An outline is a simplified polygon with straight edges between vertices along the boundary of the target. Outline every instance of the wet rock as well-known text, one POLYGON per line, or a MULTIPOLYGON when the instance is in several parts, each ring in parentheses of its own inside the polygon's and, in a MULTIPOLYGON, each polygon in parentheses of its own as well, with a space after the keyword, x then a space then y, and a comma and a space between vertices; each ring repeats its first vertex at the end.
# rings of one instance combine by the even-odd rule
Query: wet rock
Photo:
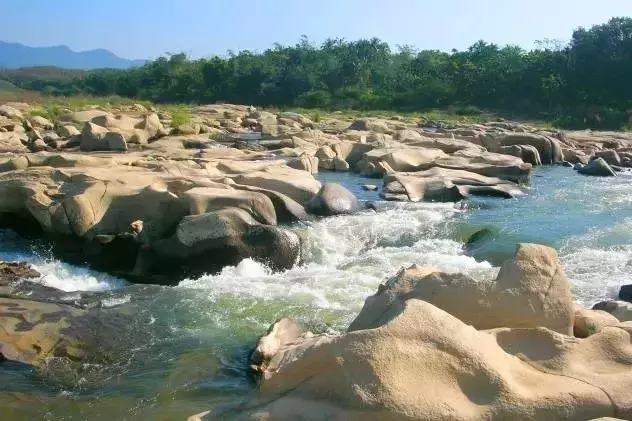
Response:
POLYGON ((580 174, 584 175, 593 176, 617 176, 613 170, 603 158, 596 158, 591 161, 585 166, 582 167, 577 170, 580 174))
POLYGON ((376 191, 378 190, 378 186, 370 184, 363 184, 362 186, 363 190, 370 191, 376 191))
POLYGON ((622 161, 618 153, 614 150, 604 150, 602 151, 598 151, 595 153, 595 157, 600 158, 601 158, 605 161, 610 165, 621 166, 622 162, 622 161))
POLYGON ((308 204, 307 208, 309 212, 317 215, 328 216, 344 214, 352 214, 358 211, 362 208, 354 194, 339 184, 335 183, 325 183, 317 194, 308 204))
POLYGON ((623 301, 605 301, 597 303, 593 306, 593 310, 601 310, 605 311, 609 313, 615 317, 621 322, 632 321, 632 303, 627 302, 623 301))
POLYGON ((621 287, 618 295, 619 299, 632 303, 632 284, 628 284, 630 285, 624 285, 621 287))

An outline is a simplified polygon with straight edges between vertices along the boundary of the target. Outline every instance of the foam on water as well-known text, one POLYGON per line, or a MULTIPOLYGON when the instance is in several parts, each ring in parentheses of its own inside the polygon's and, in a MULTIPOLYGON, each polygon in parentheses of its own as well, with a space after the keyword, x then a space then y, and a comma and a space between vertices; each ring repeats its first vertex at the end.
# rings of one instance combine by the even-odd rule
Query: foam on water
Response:
POLYGON ((495 270, 486 262, 478 262, 463 254, 461 244, 448 238, 441 238, 442 226, 457 210, 450 204, 380 203, 378 212, 368 211, 356 215, 325 218, 295 228, 303 238, 303 264, 283 272, 273 272, 260 263, 247 259, 234 267, 226 267, 220 274, 204 276, 198 279, 183 281, 179 287, 209 290, 214 294, 232 294, 267 300, 282 298, 305 304, 324 308, 357 311, 367 296, 373 294, 380 283, 397 273, 397 271, 414 263, 434 267, 447 272, 466 272, 478 277, 492 276, 495 270))

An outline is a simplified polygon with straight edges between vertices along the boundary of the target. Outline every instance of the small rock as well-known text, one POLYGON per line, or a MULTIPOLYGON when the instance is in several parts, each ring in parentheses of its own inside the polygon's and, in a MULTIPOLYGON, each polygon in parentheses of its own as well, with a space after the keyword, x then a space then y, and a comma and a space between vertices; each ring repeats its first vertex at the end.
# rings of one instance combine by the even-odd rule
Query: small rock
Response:
POLYGON ((362 188, 367 191, 376 191, 378 190, 378 186, 370 184, 366 184, 362 185, 362 188))

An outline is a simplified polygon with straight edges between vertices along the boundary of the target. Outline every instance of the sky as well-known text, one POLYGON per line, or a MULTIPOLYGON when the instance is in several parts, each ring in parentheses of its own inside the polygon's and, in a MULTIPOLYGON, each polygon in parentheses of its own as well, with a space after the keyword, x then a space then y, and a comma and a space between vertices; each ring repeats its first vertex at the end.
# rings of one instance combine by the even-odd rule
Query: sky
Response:
POLYGON ((632 0, 304 0, 110 0, 103 2, 88 0, 0 0, 1 15, 0 41, 17 42, 32 46, 66 45, 76 51, 105 48, 124 58, 137 59, 155 58, 168 53, 184 52, 196 58, 243 50, 263 51, 277 42, 285 45, 297 43, 302 35, 307 35, 311 42, 318 44, 328 38, 344 38, 348 40, 377 37, 393 46, 408 45, 421 49, 464 49, 481 39, 503 45, 512 44, 532 49, 535 41, 547 38, 568 41, 574 28, 602 23, 615 16, 632 16, 632 0))

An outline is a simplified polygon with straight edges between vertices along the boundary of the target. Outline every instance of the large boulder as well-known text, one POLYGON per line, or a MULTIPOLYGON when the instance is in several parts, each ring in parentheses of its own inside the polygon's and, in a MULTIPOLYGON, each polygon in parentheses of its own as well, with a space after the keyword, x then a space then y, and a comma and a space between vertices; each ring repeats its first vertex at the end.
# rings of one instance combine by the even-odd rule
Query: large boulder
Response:
POLYGON ((343 214, 351 214, 360 210, 361 206, 354 194, 339 184, 335 183, 325 183, 317 194, 310 201, 307 208, 309 212, 318 215, 329 216, 343 214))
POLYGON ((386 122, 382 120, 376 119, 365 118, 361 118, 356 120, 349 126, 347 130, 356 131, 363 131, 379 133, 390 134, 394 133, 394 130, 391 130, 386 122))
POLYGON ((311 199, 320 189, 321 185, 310 173, 289 168, 271 168, 261 171, 255 171, 238 175, 233 178, 237 184, 253 186, 282 193, 301 204, 306 205, 311 199))
POLYGON ((278 227, 259 224, 247 211, 237 208, 223 208, 223 209, 198 215, 187 216, 179 223, 173 236, 153 242, 151 248, 143 249, 135 270, 138 275, 152 273, 169 273, 169 267, 176 267, 186 266, 190 273, 199 274, 217 270, 226 265, 236 265, 241 259, 252 258, 263 261, 276 269, 289 269, 297 262, 300 255, 300 241, 296 234, 291 231, 278 227))
POLYGON ((525 193, 514 183, 492 177, 488 177, 472 172, 435 167, 429 170, 410 173, 392 173, 384 176, 384 186, 381 195, 384 199, 389 200, 411 201, 415 202, 420 200, 445 202, 460 200, 470 195, 493 196, 508 198, 517 197, 525 193))
MULTIPOLYGON (((632 384, 632 351, 630 330, 624 327, 609 327, 585 340, 571 338, 547 329, 499 329, 489 332, 481 332, 429 303, 411 298, 388 317, 388 322, 375 328, 355 331, 337 336, 290 333, 290 342, 270 337, 271 349, 280 349, 274 356, 262 360, 260 389, 251 401, 229 412, 219 409, 190 418, 194 420, 216 419, 286 421, 301 419, 307 421, 348 420, 383 421, 418 420, 495 420, 560 419, 577 421, 613 415, 626 419, 632 416, 632 395, 628 392, 632 384)), ((274 337, 283 326, 270 329, 274 337)))
POLYGON ((519 183, 525 183, 529 181, 532 169, 532 165, 524 162, 521 158, 490 152, 479 152, 475 150, 463 149, 449 156, 443 157, 439 157, 432 165, 448 169, 463 170, 483 175, 490 177, 494 177, 519 183))
POLYGON ((309 172, 311 174, 317 174, 319 165, 319 158, 307 154, 303 154, 298 157, 288 160, 287 165, 292 168, 309 172))
POLYGON ((269 197, 262 193, 250 191, 235 190, 231 188, 197 187, 184 192, 183 197, 188 201, 188 207, 190 215, 201 215, 205 213, 217 211, 229 207, 239 208, 248 212, 254 219, 263 224, 276 225, 277 221, 274 205, 269 197))
POLYGON ((1 106, 0 104, 0 116, 2 116, 6 117, 10 119, 16 119, 20 120, 24 118, 22 112, 16 108, 6 104, 2 104, 1 106))
POLYGON ((0 153, 9 152, 19 153, 22 152, 28 152, 28 148, 22 141, 19 134, 14 132, 0 132, 0 153))
POLYGON ((548 247, 532 244, 519 244, 514 259, 504 263, 495 281, 477 281, 466 275, 435 272, 428 274, 428 270, 415 265, 401 272, 381 287, 375 295, 368 298, 361 312, 349 327, 350 331, 374 328, 383 324, 395 313, 399 312, 407 300, 418 299, 427 301, 478 329, 488 329, 500 327, 523 328, 544 327, 568 335, 573 334, 574 309, 570 289, 570 283, 566 280, 556 252, 548 247))
POLYGON ((597 158, 592 160, 586 165, 578 168, 578 173, 583 175, 594 176, 605 176, 603 177, 612 176, 616 176, 616 174, 607 162, 602 158, 597 158))
POLYGON ((558 139, 534 133, 520 133, 511 132, 498 135, 489 133, 484 137, 484 144, 487 149, 492 152, 500 152, 500 148, 504 146, 521 145, 530 145, 534 147, 538 150, 539 156, 542 164, 547 165, 553 164, 564 160, 561 145, 558 139))
POLYGON ((602 151, 597 151, 594 156, 598 158, 602 158, 610 165, 622 166, 622 162, 621 158, 617 152, 618 151, 612 150, 604 150, 602 151))
POLYGON ((358 165, 386 163, 393 171, 404 172, 409 172, 427 169, 435 165, 435 161, 448 156, 440 149, 432 149, 417 147, 407 147, 405 148, 374 149, 365 153, 362 159, 358 163, 358 165))

